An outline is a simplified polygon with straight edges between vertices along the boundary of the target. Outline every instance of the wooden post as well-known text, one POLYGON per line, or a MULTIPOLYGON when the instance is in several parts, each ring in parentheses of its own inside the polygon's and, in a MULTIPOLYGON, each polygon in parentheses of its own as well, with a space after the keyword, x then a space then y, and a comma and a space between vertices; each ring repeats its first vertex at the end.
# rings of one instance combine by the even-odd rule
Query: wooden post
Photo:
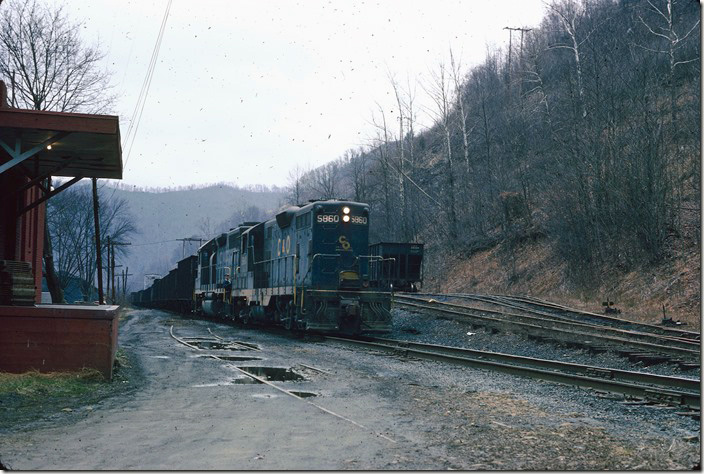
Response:
POLYGON ((106 247, 107 254, 106 277, 106 300, 110 298, 111 266, 110 264, 111 260, 110 258, 111 254, 111 241, 110 236, 107 236, 107 240, 106 247))
POLYGON ((112 302, 114 305, 115 301, 115 256, 114 243, 112 244, 111 253, 111 266, 112 268, 111 273, 112 283, 111 281, 112 293, 112 302))
POLYGON ((100 237, 99 214, 98 212, 99 206, 97 188, 97 178, 92 178, 93 207, 94 217, 95 236, 96 248, 96 256, 97 270, 98 284, 99 304, 104 304, 103 286, 102 277, 102 265, 101 246, 100 237))
POLYGON ((124 304, 126 297, 126 280, 128 275, 129 267, 125 267, 127 268, 123 271, 123 304, 124 304))

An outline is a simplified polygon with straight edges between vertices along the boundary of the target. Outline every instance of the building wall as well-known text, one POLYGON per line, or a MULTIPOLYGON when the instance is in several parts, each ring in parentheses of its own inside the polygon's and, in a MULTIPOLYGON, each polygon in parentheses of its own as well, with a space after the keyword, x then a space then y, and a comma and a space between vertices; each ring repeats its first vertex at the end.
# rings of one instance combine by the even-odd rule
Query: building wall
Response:
MULTIPOLYGON (((46 207, 44 203, 18 216, 18 210, 40 198, 44 194, 38 186, 34 186, 25 191, 20 193, 19 189, 30 180, 16 166, 0 174, 0 259, 30 262, 35 280, 35 302, 41 303, 42 262, 44 243, 44 229, 46 214, 46 207)), ((10 158, 4 153, 0 157, 0 162, 10 158)))

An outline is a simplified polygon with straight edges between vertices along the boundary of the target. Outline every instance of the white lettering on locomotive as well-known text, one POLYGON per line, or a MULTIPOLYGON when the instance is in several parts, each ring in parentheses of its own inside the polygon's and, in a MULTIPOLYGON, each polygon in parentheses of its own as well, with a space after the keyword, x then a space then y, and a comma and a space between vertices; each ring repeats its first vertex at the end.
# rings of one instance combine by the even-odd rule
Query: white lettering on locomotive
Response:
POLYGON ((317 217, 317 222, 320 223, 338 223, 340 219, 338 215, 334 214, 319 214, 317 217))
MULTIPOLYGON (((336 214, 319 214, 316 219, 317 223, 339 223, 340 219, 340 216, 336 214)), ((354 224, 367 225, 368 221, 367 217, 363 216, 350 216, 350 222, 354 224)))

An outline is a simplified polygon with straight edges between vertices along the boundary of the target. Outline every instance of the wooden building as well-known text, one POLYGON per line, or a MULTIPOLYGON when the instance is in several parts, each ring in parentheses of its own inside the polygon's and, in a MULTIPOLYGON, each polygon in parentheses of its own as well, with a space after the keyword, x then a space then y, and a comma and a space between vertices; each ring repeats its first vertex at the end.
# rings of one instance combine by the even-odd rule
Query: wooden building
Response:
POLYGON ((117 343, 118 306, 103 306, 41 305, 42 265, 45 236, 46 200, 84 178, 122 179, 122 164, 118 116, 51 112, 10 108, 7 104, 7 91, 4 83, 0 81, 0 371, 19 372, 38 370, 43 372, 76 370, 85 367, 96 368, 110 379, 117 343), (49 185, 51 177, 70 178, 55 189, 49 185))

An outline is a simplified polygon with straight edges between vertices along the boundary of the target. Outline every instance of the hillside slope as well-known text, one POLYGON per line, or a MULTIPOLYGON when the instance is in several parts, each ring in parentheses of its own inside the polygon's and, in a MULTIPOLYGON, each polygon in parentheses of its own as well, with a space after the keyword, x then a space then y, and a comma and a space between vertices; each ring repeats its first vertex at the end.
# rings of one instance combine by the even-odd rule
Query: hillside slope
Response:
MULTIPOLYGON (((618 317, 654 324, 661 324, 664 305, 666 317, 686 323, 688 330, 701 329, 701 254, 698 241, 698 228, 690 226, 691 232, 672 242, 669 257, 658 263, 648 264, 623 272, 616 268, 600 271, 597 279, 599 283, 588 288, 575 282, 569 276, 565 262, 555 250, 553 242, 545 236, 523 241, 511 254, 502 243, 477 252, 468 257, 447 255, 438 259, 442 265, 427 260, 424 290, 429 291, 528 295, 538 297, 588 311, 603 313, 602 302, 608 299, 623 313, 618 317)), ((431 251, 430 258, 437 258, 431 251)))
POLYGON ((464 72, 455 67, 451 53, 448 68, 441 62, 421 84, 434 104, 427 129, 419 125, 416 94, 391 81, 390 92, 397 98, 397 113, 380 111, 373 121, 379 129, 368 146, 347 151, 337 160, 297 177, 290 190, 302 195, 353 196, 370 204, 370 235, 386 241, 425 242, 427 287, 443 290, 479 291, 538 295, 602 311, 601 303, 608 299, 636 317, 659 322, 664 314, 699 326, 701 257, 701 41, 701 6, 696 2, 653 0, 556 0, 549 3, 544 19, 522 38, 520 49, 488 49, 485 61, 464 72))

